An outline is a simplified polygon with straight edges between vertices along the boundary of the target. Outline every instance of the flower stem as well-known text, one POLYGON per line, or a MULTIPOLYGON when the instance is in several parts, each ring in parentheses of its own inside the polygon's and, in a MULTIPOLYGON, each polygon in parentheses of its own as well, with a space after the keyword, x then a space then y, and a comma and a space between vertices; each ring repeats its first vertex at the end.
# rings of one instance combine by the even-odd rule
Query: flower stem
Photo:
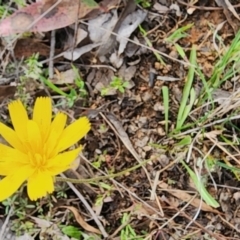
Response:
POLYGON ((106 176, 101 176, 93 178, 85 179, 76 179, 68 178, 56 177, 56 180, 59 181, 67 182, 78 183, 94 183, 94 182, 108 179, 113 178, 120 176, 121 176, 127 173, 135 170, 144 165, 151 160, 149 159, 144 161, 143 162, 132 167, 117 173, 109 174, 106 176))

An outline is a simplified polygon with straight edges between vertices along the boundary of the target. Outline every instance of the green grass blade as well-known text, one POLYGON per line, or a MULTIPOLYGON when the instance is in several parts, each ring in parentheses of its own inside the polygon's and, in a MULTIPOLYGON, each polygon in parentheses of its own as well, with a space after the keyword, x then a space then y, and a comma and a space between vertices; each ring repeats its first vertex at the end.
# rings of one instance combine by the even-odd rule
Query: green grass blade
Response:
POLYGON ((218 202, 210 195, 201 181, 193 171, 188 166, 185 162, 181 160, 181 162, 188 172, 195 185, 197 190, 201 196, 204 201, 210 206, 216 208, 220 206, 218 202))
MULTIPOLYGON (((193 82, 195 69, 196 63, 196 47, 197 46, 193 45, 190 56, 190 60, 191 66, 190 64, 188 73, 187 77, 187 80, 183 90, 183 94, 182 97, 178 114, 177 119, 177 124, 176 128, 179 129, 181 128, 184 123, 186 119, 186 110, 188 99, 191 93, 192 84, 193 82)), ((189 106, 188 108, 188 112, 190 111, 189 106)))
POLYGON ((164 86, 162 87, 163 99, 164 108, 165 124, 165 132, 168 133, 168 129, 169 117, 169 91, 168 87, 164 86))

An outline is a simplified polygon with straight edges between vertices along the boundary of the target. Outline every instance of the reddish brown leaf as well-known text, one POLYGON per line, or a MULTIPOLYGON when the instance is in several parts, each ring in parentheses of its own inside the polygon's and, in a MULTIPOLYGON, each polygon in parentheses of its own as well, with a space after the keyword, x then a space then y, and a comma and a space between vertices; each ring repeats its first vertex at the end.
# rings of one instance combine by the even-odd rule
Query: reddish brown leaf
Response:
POLYGON ((4 100, 6 100, 6 98, 12 98, 16 92, 16 86, 2 85, 4 86, 0 86, 0 103, 4 100))
POLYGON ((65 27, 73 23, 79 19, 84 17, 88 14, 95 9, 99 9, 99 6, 97 5, 93 7, 86 4, 85 1, 77 0, 62 0, 57 6, 44 16, 41 16, 57 1, 43 1, 34 3, 28 6, 17 11, 13 14, 7 18, 3 20, 0 24, 0 36, 6 36, 19 33, 23 33, 24 31, 39 32, 44 32, 65 27), (38 21, 36 20, 41 19, 38 21))
POLYGON ((38 40, 35 40, 31 38, 25 38, 23 39, 19 39, 16 44, 14 48, 14 54, 17 59, 24 57, 28 57, 32 56, 33 53, 39 53, 39 55, 47 57, 48 55, 49 57, 50 47, 43 43, 38 40))

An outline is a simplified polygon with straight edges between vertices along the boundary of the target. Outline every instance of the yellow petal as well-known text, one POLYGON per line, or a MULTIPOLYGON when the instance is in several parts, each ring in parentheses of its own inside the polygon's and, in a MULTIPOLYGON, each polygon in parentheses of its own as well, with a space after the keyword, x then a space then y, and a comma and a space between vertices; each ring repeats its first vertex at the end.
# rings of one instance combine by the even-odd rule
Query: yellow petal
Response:
POLYGON ((18 171, 20 167, 29 163, 28 156, 25 154, 15 149, 2 144, 0 144, 0 175, 4 175, 5 176, 10 174, 15 171, 18 171))
POLYGON ((82 117, 71 124, 66 128, 64 130, 60 138, 57 149, 58 149, 58 152, 60 152, 68 148, 74 144, 86 135, 90 129, 90 123, 87 117, 82 117))
POLYGON ((25 148, 19 139, 15 131, 12 129, 8 127, 0 122, 0 133, 5 140, 13 147, 19 150, 20 151, 25 152, 25 148))
POLYGON ((49 162, 47 166, 48 170, 51 174, 53 176, 57 175, 65 171, 71 167, 71 163, 73 163, 76 158, 81 151, 82 149, 82 147, 80 147, 74 150, 68 151, 58 155, 53 159, 49 160, 49 162))
POLYGON ((40 97, 38 98, 37 98, 34 106, 33 115, 33 121, 35 121, 39 126, 39 128, 41 131, 43 141, 45 141, 47 138, 49 133, 52 116, 52 108, 51 99, 48 97, 40 97))
POLYGON ((31 147, 31 151, 34 153, 42 153, 42 148, 41 150, 42 144, 42 139, 40 130, 38 125, 35 121, 31 120, 30 119, 27 123, 27 127, 28 143, 31 147))
POLYGON ((2 201, 6 199, 16 192, 18 189, 31 174, 32 174, 34 170, 28 166, 26 166, 18 169, 18 171, 6 177, 0 181, 0 201, 2 201))
POLYGON ((11 161, 20 162, 22 164, 27 164, 28 162, 28 158, 27 154, 25 154, 16 149, 13 148, 6 145, 0 143, 0 161, 11 161))
POLYGON ((18 101, 12 101, 14 102, 10 103, 8 107, 9 109, 11 120, 17 135, 22 142, 25 142, 26 136, 26 124, 28 120, 28 116, 25 108, 20 100, 16 100, 18 101))
POLYGON ((36 171, 28 180, 27 186, 27 190, 29 198, 34 201, 40 198, 45 196, 49 193, 51 193, 54 191, 54 187, 53 178, 47 171, 36 171))
POLYGON ((0 175, 2 176, 6 176, 11 175, 15 172, 19 170, 19 168, 23 166, 24 165, 18 162, 0 162, 0 175))
POLYGON ((66 124, 67 117, 66 114, 61 113, 57 113, 57 114, 53 121, 51 125, 50 132, 49 136, 45 145, 46 149, 46 155, 49 157, 47 158, 51 158, 54 156, 53 151, 57 146, 57 144, 62 133, 66 124))

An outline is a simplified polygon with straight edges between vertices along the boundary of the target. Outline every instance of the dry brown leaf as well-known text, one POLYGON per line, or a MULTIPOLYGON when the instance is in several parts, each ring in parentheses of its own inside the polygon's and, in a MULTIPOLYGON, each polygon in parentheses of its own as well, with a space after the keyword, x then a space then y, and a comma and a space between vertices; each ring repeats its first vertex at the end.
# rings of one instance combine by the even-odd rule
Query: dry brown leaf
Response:
MULTIPOLYGON (((201 207, 201 210, 204 211, 209 212, 213 212, 219 214, 220 214, 220 212, 207 205, 206 203, 197 198, 196 198, 192 200, 190 204, 195 207, 197 208, 201 207)), ((170 192, 169 190, 169 194, 170 194, 177 198, 182 200, 183 201, 187 202, 191 200, 193 196, 183 191, 180 191, 176 189, 176 191, 175 192, 172 188, 170 192)), ((170 189, 169 185, 163 182, 162 182, 158 184, 159 187, 163 189, 170 189)))
POLYGON ((101 235, 102 233, 97 229, 91 226, 88 223, 87 224, 79 213, 77 209, 74 207, 65 206, 61 206, 61 208, 65 208, 70 210, 74 215, 76 220, 82 228, 84 228, 86 231, 94 233, 99 234, 101 235))
MULTIPOLYGON (((38 40, 37 40, 30 38, 25 38, 23 39, 19 39, 16 44, 14 48, 14 54, 17 59, 19 59, 23 57, 27 57, 26 58, 31 56, 35 53, 39 53, 39 55, 47 57, 48 56, 49 56, 50 49, 49 46, 46 45, 38 40)), ((56 52, 57 53, 58 53, 57 49, 56 52)))
POLYGON ((3 85, 5 86, 0 86, 0 102, 1 102, 7 98, 12 98, 14 95, 16 91, 16 86, 12 86, 6 85, 8 86, 3 85))

